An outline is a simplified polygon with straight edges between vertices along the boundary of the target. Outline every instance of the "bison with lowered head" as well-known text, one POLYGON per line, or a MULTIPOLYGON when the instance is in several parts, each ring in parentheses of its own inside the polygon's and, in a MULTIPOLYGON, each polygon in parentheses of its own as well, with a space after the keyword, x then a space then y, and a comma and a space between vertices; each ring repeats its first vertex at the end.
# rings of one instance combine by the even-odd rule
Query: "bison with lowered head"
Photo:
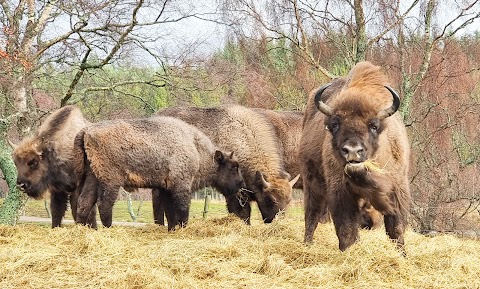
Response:
POLYGON ((384 224, 389 237, 397 242, 397 246, 403 250, 404 240, 404 233, 410 200, 410 193, 407 175, 409 166, 409 144, 406 131, 400 115, 396 112, 400 104, 398 94, 387 85, 387 79, 380 69, 369 62, 361 62, 355 66, 347 77, 335 80, 311 93, 308 99, 299 151, 302 175, 304 182, 305 206, 305 242, 311 242, 319 220, 330 211, 339 241, 339 248, 343 251, 353 244, 358 239, 358 225, 362 217, 360 213, 359 200, 364 199, 384 215, 384 224))
MULTIPOLYGON (((251 211, 250 202, 257 202, 264 222, 269 224, 275 218, 276 214, 284 210, 292 199, 292 188, 298 179, 299 175, 291 180, 291 176, 285 170, 283 156, 280 151, 278 141, 271 123, 260 114, 250 109, 240 106, 235 105, 231 106, 222 106, 210 108, 184 107, 174 107, 165 109, 155 113, 158 115, 176 117, 198 128, 203 132, 217 145, 221 148, 230 151, 235 151, 246 183, 246 190, 242 190, 239 194, 233 194, 220 190, 226 197, 228 211, 237 215, 249 224, 251 211)), ((152 191, 154 201, 156 192, 152 191)), ((162 216, 155 216, 156 221, 162 216)))
MULTIPOLYGON (((73 193, 75 192, 76 182, 73 172, 73 165, 72 156, 74 139, 77 133, 89 123, 83 116, 80 110, 74 106, 66 106, 50 114, 40 126, 34 135, 24 138, 19 144, 14 147, 13 158, 18 171, 17 186, 29 196, 35 199, 41 199, 45 197, 49 194, 52 219, 52 227, 57 227, 61 225, 61 222, 67 208, 67 203, 70 199, 73 217, 75 218, 76 199, 73 193)), ((95 210, 92 210, 92 214, 88 217, 88 223, 94 227, 96 226, 95 215, 95 210)))
POLYGON ((95 123, 85 128, 76 136, 74 149, 75 171, 79 175, 77 221, 85 225, 89 213, 97 201, 102 224, 108 228, 112 224, 112 208, 117 197, 120 186, 131 188, 156 188, 165 207, 169 231, 178 226, 187 225, 192 192, 207 186, 211 186, 234 195, 244 184, 239 165, 232 153, 219 151, 206 135, 194 127, 178 119, 167 117, 157 117, 149 119, 114 120, 95 123))

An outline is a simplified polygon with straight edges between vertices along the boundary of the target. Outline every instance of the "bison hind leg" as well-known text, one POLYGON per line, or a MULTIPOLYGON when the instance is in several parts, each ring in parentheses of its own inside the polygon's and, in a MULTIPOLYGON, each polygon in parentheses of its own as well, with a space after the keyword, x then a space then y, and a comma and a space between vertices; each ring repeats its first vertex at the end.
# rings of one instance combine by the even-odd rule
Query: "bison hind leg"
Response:
MULTIPOLYGON (((167 220, 168 230, 172 231, 179 227, 181 228, 186 226, 188 222, 189 216, 190 204, 191 200, 190 191, 185 189, 169 190, 162 188, 155 188, 156 192, 156 200, 154 201, 159 201, 163 210, 164 209, 167 220)), ((160 208, 157 203, 156 207, 157 211, 160 208)), ((159 210, 156 214, 159 216, 160 212, 159 210)))
MULTIPOLYGON (((191 199, 191 195, 189 190, 184 191, 176 192, 172 195, 173 204, 172 202, 172 204, 175 211, 176 219, 176 224, 172 224, 175 226, 179 225, 178 226, 182 228, 186 226, 188 222, 191 199)), ((170 225, 169 223, 169 227, 170 229, 170 225)))

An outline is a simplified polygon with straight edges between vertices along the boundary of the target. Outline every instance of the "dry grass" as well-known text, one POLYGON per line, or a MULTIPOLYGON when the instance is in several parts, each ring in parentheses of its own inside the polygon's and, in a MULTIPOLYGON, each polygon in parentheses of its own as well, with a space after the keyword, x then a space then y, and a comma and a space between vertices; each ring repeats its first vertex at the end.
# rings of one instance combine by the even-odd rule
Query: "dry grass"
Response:
POLYGON ((35 224, 21 224, 14 227, 0 225, 0 288, 229 288, 461 288, 480 288, 480 242, 446 235, 430 238, 409 231, 406 236, 406 249, 408 257, 402 257, 385 235, 384 230, 362 231, 360 241, 342 254, 337 248, 337 241, 332 224, 320 225, 316 232, 314 245, 308 246, 303 245, 303 221, 288 216, 269 225, 257 223, 248 227, 234 217, 199 219, 193 220, 187 228, 169 234, 165 228, 154 226, 101 228, 97 231, 77 225, 68 225, 62 228, 53 229, 35 224))

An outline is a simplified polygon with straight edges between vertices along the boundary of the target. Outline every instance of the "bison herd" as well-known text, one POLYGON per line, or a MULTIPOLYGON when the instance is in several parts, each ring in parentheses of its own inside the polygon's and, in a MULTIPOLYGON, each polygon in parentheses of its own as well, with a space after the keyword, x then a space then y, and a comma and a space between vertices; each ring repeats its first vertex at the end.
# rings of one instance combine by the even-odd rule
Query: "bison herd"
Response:
POLYGON ((345 250, 355 242, 360 228, 376 228, 383 221, 388 235, 402 251, 410 199, 408 180, 409 144, 405 128, 398 112, 400 100, 379 67, 367 62, 361 62, 355 66, 347 76, 336 79, 314 91, 309 95, 304 113, 248 108, 237 105, 224 105, 211 108, 175 107, 164 109, 149 118, 101 121, 97 123, 89 123, 76 106, 66 106, 48 116, 35 134, 22 140, 14 149, 13 156, 18 172, 17 186, 32 198, 41 199, 49 193, 53 227, 60 226, 69 202, 76 222, 96 228, 97 206, 102 225, 109 227, 112 223, 112 209, 120 187, 127 189, 151 188, 155 223, 163 224, 165 214, 169 230, 185 226, 188 221, 191 192, 207 186, 214 187, 225 196, 228 210, 250 224, 251 202, 256 202, 265 223, 271 223, 277 214, 285 210, 292 199, 293 188, 303 189, 305 212, 305 242, 310 243, 319 222, 333 220, 341 251, 345 250))

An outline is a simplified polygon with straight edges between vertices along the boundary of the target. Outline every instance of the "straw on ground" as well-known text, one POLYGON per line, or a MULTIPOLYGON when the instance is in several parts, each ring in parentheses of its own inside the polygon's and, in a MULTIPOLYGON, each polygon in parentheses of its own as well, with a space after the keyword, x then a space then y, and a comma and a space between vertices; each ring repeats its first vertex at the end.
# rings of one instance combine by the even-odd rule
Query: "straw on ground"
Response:
POLYGON ((53 229, 35 224, 22 224, 15 226, 0 226, 0 288, 221 288, 232 288, 480 288, 480 242, 444 235, 431 238, 408 231, 406 235, 406 249, 408 256, 404 259, 387 237, 383 229, 361 232, 361 240, 345 252, 340 252, 332 223, 320 225, 315 234, 314 244, 307 246, 303 244, 303 221, 287 216, 270 224, 257 223, 249 227, 233 216, 193 220, 185 229, 168 233, 166 229, 152 224, 140 227, 118 226, 94 230, 78 225, 67 225, 62 228, 53 229))

